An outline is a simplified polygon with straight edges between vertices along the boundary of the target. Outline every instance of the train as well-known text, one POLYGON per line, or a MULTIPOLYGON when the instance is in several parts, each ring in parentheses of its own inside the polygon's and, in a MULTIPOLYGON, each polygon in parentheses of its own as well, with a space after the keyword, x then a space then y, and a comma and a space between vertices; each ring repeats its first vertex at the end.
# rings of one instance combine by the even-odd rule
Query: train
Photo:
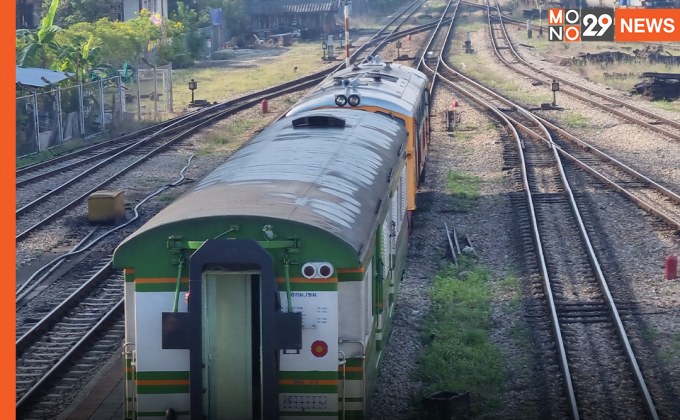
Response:
MULTIPOLYGON (((404 270, 409 236, 409 203, 415 159, 414 113, 403 112, 386 100, 383 107, 361 109, 357 106, 299 108, 270 125, 213 172, 130 235, 114 251, 113 266, 123 271, 125 308, 125 417, 129 419, 238 419, 365 418, 376 383, 379 364, 390 333, 396 299, 404 270)), ((346 86, 345 93, 361 95, 359 106, 371 105, 361 86, 346 86)), ((408 96, 417 101, 423 98, 422 92, 408 96)))
POLYGON ((332 78, 327 79, 314 89, 301 101, 288 111, 288 116, 313 109, 348 107, 360 110, 382 114, 398 121, 405 126, 409 134, 407 148, 408 191, 407 191, 409 231, 411 227, 413 215, 417 207, 416 193, 424 174, 430 139, 429 81, 426 75, 413 67, 383 60, 380 55, 367 57, 363 62, 335 72, 332 78))

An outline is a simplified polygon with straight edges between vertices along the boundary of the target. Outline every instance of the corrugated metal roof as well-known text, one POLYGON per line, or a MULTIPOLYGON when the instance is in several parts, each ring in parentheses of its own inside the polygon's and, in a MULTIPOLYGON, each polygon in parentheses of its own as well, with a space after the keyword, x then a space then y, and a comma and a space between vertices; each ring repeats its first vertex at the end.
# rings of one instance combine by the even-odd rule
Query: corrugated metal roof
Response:
POLYGON ((128 238, 125 243, 145 232, 166 225, 217 217, 262 217, 292 221, 315 227, 339 238, 348 244, 358 253, 367 252, 366 246, 377 228, 376 211, 389 193, 391 173, 399 173, 403 158, 400 154, 406 139, 406 131, 401 125, 380 115, 341 109, 308 112, 276 122, 231 157, 228 161, 206 177, 191 191, 170 205, 128 238), (346 127, 293 127, 292 121, 305 116, 317 116, 344 119, 346 127))
POLYGON ((300 14, 311 13, 334 12, 338 11, 338 0, 308 0, 304 1, 296 0, 284 0, 280 1, 272 1, 254 2, 250 4, 248 9, 250 14, 266 14, 264 15, 277 14, 293 13, 300 14))
POLYGON ((68 75, 72 77, 73 73, 61 72, 49 69, 39 68, 31 68, 16 66, 16 83, 27 86, 36 87, 45 87, 52 84, 56 84, 66 79, 68 75))

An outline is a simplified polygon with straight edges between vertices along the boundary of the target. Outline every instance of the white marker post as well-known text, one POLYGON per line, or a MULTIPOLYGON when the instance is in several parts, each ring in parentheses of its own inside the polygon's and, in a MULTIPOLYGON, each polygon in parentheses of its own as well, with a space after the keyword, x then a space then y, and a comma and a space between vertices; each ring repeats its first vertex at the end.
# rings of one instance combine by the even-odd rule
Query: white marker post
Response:
POLYGON ((345 42, 345 47, 346 61, 345 59, 346 68, 350 68, 350 56, 349 49, 350 45, 349 30, 349 19, 351 0, 344 0, 344 8, 345 42))

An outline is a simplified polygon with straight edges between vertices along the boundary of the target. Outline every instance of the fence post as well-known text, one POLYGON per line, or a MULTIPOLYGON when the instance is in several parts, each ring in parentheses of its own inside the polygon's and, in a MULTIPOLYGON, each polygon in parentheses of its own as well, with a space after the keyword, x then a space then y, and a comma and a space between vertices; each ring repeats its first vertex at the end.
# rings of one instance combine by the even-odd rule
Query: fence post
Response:
POLYGON ((172 74, 172 63, 169 64, 168 75, 168 90, 169 106, 168 108, 170 113, 174 112, 173 111, 173 95, 172 74))
POLYGON ((33 91, 33 108, 35 135, 36 148, 36 152, 40 152, 39 133, 40 135, 39 118, 39 112, 37 98, 37 93, 33 91))
POLYGON ((161 70, 162 82, 162 87, 163 89, 162 94, 164 97, 164 101, 166 104, 164 111, 166 114, 168 111, 168 107, 167 100, 168 98, 167 91, 166 70, 167 69, 163 69, 161 70))
POLYGON ((85 115, 83 99, 83 85, 81 80, 78 85, 79 108, 79 117, 80 131, 82 138, 86 138, 85 127, 85 115))
POLYGON ((58 85, 57 88, 57 92, 56 96, 57 100, 57 120, 58 124, 59 136, 58 137, 61 145, 63 145, 64 141, 63 124, 62 114, 61 99, 61 89, 58 85))
POLYGON ((158 120, 158 108, 157 87, 157 70, 155 66, 153 68, 153 80, 154 90, 153 94, 154 108, 154 120, 158 120))
POLYGON ((124 118, 125 114, 125 99, 123 87, 123 80, 121 75, 120 74, 117 78, 119 99, 121 106, 121 117, 120 115, 121 120, 124 118))
POLYGON ((104 96, 103 81, 100 77, 99 82, 99 86, 100 108, 100 115, 101 121, 100 132, 104 133, 105 129, 105 118, 104 111, 105 113, 104 100, 104 96))
POLYGON ((136 72, 137 78, 137 84, 136 82, 137 88, 137 113, 138 121, 141 121, 141 98, 140 77, 140 71, 138 68, 136 72))

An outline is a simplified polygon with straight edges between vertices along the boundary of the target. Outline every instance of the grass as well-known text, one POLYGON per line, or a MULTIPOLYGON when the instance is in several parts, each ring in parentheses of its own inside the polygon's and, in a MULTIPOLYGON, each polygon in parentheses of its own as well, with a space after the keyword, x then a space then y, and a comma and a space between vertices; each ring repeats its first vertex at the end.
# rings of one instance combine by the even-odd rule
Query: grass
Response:
POLYGON ((521 300, 521 286, 519 278, 515 276, 507 276, 496 284, 497 289, 501 292, 509 294, 509 303, 511 307, 516 308, 520 304, 521 300))
POLYGON ((492 294, 489 284, 489 276, 487 271, 470 260, 463 257, 459 269, 452 265, 442 268, 433 281, 432 295, 433 305, 431 312, 427 317, 423 332, 423 338, 427 343, 420 361, 419 379, 423 382, 422 396, 438 391, 471 392, 471 416, 497 411, 499 407, 504 378, 501 363, 501 353, 492 343, 489 336, 492 325, 490 317, 490 305, 492 294))
MULTIPOLYGON (((455 46, 460 46, 460 48, 455 47, 451 49, 447 60, 451 65, 465 74, 479 81, 486 86, 522 103, 535 103, 536 99, 534 95, 529 94, 523 89, 511 80, 507 78, 505 74, 500 74, 489 67, 487 62, 483 60, 476 54, 466 54, 462 48, 464 44, 465 36, 466 32, 473 32, 482 30, 486 31, 486 23, 479 21, 480 16, 464 16, 461 20, 461 24, 457 28, 453 44, 455 46)), ((546 102, 550 97, 550 92, 546 90, 546 102)))
POLYGON ((476 200, 480 198, 480 194, 478 188, 479 178, 469 175, 453 171, 448 171, 446 185, 448 191, 452 194, 453 202, 452 204, 454 211, 461 212, 465 212, 470 211, 475 204, 476 200))
POLYGON ((571 127, 576 128, 586 128, 590 126, 590 119, 580 114, 572 112, 566 112, 563 116, 562 120, 566 124, 571 127))
MULTIPOLYGON (((649 62, 643 59, 629 62, 599 63, 586 63, 576 62, 573 66, 573 70, 581 74, 586 79, 606 85, 618 90, 629 92, 641 81, 640 75, 645 72, 680 73, 680 66, 649 62), (606 77, 605 74, 629 74, 634 74, 630 77, 622 77, 618 78, 606 77)), ((648 47, 644 44, 631 43, 619 44, 608 42, 588 42, 576 43, 548 42, 547 37, 547 27, 544 20, 544 36, 540 38, 536 37, 528 40, 524 35, 521 42, 532 46, 545 57, 576 57, 587 52, 594 53, 606 51, 619 51, 633 56, 636 49, 643 50, 648 47)), ((680 112, 680 102, 651 101, 650 103, 658 108, 676 112, 680 112)), ((664 46, 664 50, 676 56, 680 52, 677 45, 669 44, 664 46)))
POLYGON ((62 145, 46 150, 26 156, 16 159, 16 167, 19 168, 54 158, 72 151, 83 147, 87 145, 86 141, 83 139, 74 139, 66 142, 62 145))
POLYGON ((298 78, 302 75, 311 73, 326 65, 321 58, 323 53, 318 43, 314 42, 296 42, 292 47, 280 47, 273 51, 281 52, 274 62, 259 62, 258 67, 242 68, 206 68, 196 67, 173 70, 173 110, 183 110, 191 100, 191 92, 188 88, 188 82, 192 79, 198 82, 198 88, 194 91, 196 99, 202 99, 212 102, 219 102, 238 95, 268 87, 298 78))
POLYGON ((259 119, 251 118, 233 118, 225 125, 219 129, 206 131, 204 135, 205 140, 205 145, 199 147, 198 154, 199 155, 205 156, 214 154, 224 149, 224 147, 230 143, 230 140, 238 137, 248 132, 262 123, 259 119))

